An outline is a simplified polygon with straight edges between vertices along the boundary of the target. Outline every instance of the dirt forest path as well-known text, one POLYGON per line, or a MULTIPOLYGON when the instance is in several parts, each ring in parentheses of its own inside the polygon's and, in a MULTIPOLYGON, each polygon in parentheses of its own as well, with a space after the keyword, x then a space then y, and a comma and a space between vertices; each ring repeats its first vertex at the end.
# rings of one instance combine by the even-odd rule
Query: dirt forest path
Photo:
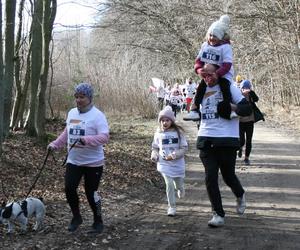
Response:
POLYGON ((241 159, 237 159, 237 174, 246 191, 247 207, 244 216, 238 216, 235 212, 235 198, 232 193, 219 177, 219 179, 224 208, 226 213, 225 220, 225 226, 221 228, 209 228, 206 223, 211 217, 211 210, 205 187, 203 167, 198 157, 198 152, 195 148, 195 142, 197 131, 196 124, 192 122, 183 122, 179 120, 186 130, 189 143, 189 149, 186 159, 187 163, 186 182, 186 198, 177 201, 177 214, 174 218, 166 216, 167 207, 165 198, 158 203, 150 204, 150 210, 142 214, 138 214, 128 219, 127 223, 128 227, 127 233, 113 243, 112 249, 224 249, 228 250, 251 249, 279 250, 288 249, 300 249, 300 141, 298 137, 288 131, 279 130, 272 127, 268 122, 256 123, 253 142, 253 149, 251 157, 251 166, 244 167, 241 159))

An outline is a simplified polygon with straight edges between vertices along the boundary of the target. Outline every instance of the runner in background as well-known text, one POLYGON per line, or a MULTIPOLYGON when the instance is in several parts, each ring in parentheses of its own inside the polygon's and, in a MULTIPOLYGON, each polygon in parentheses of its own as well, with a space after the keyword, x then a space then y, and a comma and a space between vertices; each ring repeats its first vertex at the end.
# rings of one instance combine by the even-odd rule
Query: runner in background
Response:
POLYGON ((237 80, 235 80, 235 84, 239 89, 240 87, 241 82, 242 84, 243 79, 241 75, 237 75, 235 79, 237 80))
POLYGON ((184 87, 184 92, 186 99, 186 109, 188 113, 190 112, 191 104, 196 92, 196 85, 193 81, 192 78, 190 78, 186 80, 186 83, 184 87))
MULTIPOLYGON (((245 146, 244 159, 244 164, 246 165, 250 165, 250 161, 249 159, 252 148, 252 140, 254 129, 254 123, 259 120, 258 119, 256 120, 254 115, 253 111, 249 116, 241 117, 239 117, 239 124, 240 144, 240 148, 238 152, 238 157, 241 158, 243 154, 243 146, 245 146)), ((240 87, 242 93, 245 98, 251 103, 252 107, 258 109, 255 104, 259 99, 255 92, 252 89, 252 85, 249 80, 245 80, 241 82, 240 87)), ((261 114, 261 120, 265 120, 261 114)))

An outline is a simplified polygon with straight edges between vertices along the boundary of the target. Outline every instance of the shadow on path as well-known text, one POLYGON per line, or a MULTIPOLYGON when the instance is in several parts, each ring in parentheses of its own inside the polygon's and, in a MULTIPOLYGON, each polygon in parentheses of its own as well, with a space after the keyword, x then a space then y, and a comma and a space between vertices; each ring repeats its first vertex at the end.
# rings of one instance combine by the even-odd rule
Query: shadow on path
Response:
POLYGON ((300 158, 299 154, 300 144, 294 137, 283 134, 274 129, 268 128, 263 124, 258 124, 255 128, 253 143, 253 152, 251 156, 251 166, 243 166, 241 159, 237 159, 237 174, 246 191, 247 207, 244 216, 238 216, 235 212, 235 197, 220 177, 219 179, 224 208, 226 212, 225 227, 215 229, 207 227, 207 222, 211 216, 211 210, 204 182, 204 172, 198 156, 199 152, 195 148, 195 143, 197 132, 195 123, 178 121, 184 126, 189 143, 189 151, 186 158, 187 163, 186 180, 186 198, 177 201, 177 215, 173 218, 166 216, 167 203, 163 192, 161 202, 151 204, 151 210, 143 214, 138 214, 127 220, 129 225, 134 225, 133 228, 128 228, 128 234, 121 237, 119 241, 112 245, 114 249, 224 249, 243 249, 247 250, 260 249, 270 250, 295 249, 300 249, 300 158))

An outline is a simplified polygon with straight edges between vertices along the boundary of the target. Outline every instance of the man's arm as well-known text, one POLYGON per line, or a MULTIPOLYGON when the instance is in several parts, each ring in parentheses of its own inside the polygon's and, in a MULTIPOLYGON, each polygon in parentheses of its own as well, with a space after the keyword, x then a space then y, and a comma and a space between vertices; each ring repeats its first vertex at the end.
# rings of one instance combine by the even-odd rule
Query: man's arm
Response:
POLYGON ((250 102, 247 101, 246 98, 243 98, 239 103, 235 104, 232 104, 231 102, 231 107, 232 111, 234 111, 238 114, 236 115, 243 116, 247 116, 251 115, 252 111, 252 107, 250 103, 250 102))

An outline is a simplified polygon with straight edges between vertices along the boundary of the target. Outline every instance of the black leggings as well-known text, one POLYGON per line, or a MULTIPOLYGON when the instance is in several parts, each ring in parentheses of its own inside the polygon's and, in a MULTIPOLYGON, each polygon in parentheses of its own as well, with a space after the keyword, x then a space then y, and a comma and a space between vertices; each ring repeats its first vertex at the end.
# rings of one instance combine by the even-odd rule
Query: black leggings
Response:
POLYGON ((223 209, 221 196, 218 181, 218 173, 220 169, 224 182, 229 186, 236 197, 242 197, 244 190, 240 182, 235 173, 236 153, 236 149, 229 147, 213 147, 204 150, 200 150, 200 158, 204 166, 205 170, 205 179, 206 187, 211 204, 214 211, 220 216, 224 217, 225 213, 223 209))
POLYGON ((79 205, 79 199, 77 191, 82 176, 84 176, 84 183, 85 193, 90 206, 93 212, 94 216, 94 221, 102 222, 101 211, 101 199, 97 192, 98 187, 100 182, 103 170, 103 166, 97 167, 89 167, 79 166, 68 163, 66 167, 65 180, 65 190, 67 201, 72 211, 74 217, 81 215, 80 214, 79 205))
POLYGON ((242 148, 246 143, 245 152, 245 156, 248 157, 249 157, 252 149, 252 140, 254 128, 254 122, 252 121, 248 122, 240 122, 239 125, 240 143, 240 147, 242 148))
POLYGON ((171 104, 172 111, 174 112, 174 113, 175 118, 177 114, 180 110, 180 106, 173 104, 171 104))

